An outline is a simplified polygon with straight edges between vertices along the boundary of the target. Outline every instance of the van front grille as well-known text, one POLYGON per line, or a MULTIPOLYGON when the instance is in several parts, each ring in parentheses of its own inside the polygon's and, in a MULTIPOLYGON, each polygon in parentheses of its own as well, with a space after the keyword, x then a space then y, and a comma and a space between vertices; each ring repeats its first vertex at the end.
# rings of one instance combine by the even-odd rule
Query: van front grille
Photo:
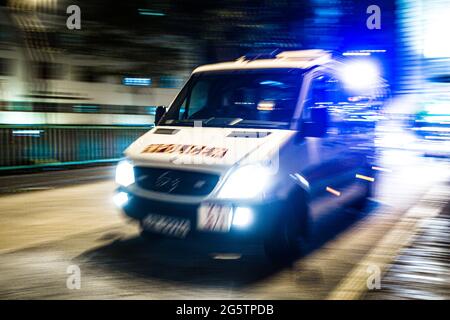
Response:
POLYGON ((136 183, 139 187, 150 191, 180 195, 204 196, 212 192, 219 180, 219 175, 209 173, 159 168, 141 167, 135 167, 134 171, 136 183))

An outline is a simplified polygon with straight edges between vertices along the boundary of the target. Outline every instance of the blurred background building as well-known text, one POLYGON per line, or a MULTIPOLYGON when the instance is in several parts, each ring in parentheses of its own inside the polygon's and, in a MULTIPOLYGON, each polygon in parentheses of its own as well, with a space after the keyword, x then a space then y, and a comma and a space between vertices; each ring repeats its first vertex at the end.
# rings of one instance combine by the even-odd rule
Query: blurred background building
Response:
POLYGON ((0 4, 0 142, 2 149, 0 156, 0 172, 65 164, 79 164, 115 161, 122 156, 123 149, 151 126, 156 106, 169 104, 194 67, 200 64, 235 59, 251 50, 271 48, 291 49, 318 48, 348 52, 363 52, 379 63, 383 76, 389 80, 395 95, 432 93, 438 95, 428 99, 443 101, 444 112, 448 111, 448 83, 450 76, 450 42, 446 34, 450 27, 450 0, 444 0, 361 0, 307 0, 303 1, 283 0, 228 0, 206 1, 182 0, 134 0, 115 2, 104 0, 2 0, 0 4), (70 30, 65 26, 68 15, 65 11, 69 5, 78 5, 81 9, 81 30, 70 30), (369 30, 366 25, 368 5, 377 4, 381 10, 381 29, 369 30))

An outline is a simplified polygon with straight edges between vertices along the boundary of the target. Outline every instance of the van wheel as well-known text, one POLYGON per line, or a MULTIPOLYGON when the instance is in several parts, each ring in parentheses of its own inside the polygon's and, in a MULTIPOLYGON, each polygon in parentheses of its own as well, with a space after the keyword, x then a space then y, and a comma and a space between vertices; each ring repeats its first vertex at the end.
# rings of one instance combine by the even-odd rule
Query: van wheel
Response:
POLYGON ((280 212, 280 217, 276 221, 264 240, 264 248, 266 256, 274 265, 284 265, 290 263, 299 257, 305 254, 307 241, 309 237, 309 216, 307 210, 307 206, 302 197, 298 197, 290 204, 288 204, 291 209, 280 212))

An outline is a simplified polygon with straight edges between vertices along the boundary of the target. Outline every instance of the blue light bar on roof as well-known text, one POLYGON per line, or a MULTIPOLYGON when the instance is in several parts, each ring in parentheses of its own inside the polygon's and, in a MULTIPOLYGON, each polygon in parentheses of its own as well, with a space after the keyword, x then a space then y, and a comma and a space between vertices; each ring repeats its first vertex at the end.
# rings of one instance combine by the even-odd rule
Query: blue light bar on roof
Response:
POLYGON ((130 86, 150 86, 152 82, 150 78, 129 77, 124 77, 123 80, 123 85, 130 86))
POLYGON ((343 55, 346 56, 369 56, 372 54, 369 52, 344 52, 343 55))
POLYGON ((343 53, 344 56, 369 56, 374 53, 385 53, 388 51, 384 49, 366 49, 364 50, 350 50, 343 53))

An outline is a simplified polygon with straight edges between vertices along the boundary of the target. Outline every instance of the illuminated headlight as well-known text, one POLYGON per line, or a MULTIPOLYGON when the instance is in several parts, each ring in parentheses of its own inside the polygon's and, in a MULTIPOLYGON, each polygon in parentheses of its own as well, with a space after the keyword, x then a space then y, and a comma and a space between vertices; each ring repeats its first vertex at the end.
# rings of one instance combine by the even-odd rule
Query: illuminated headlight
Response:
POLYGON ((116 174, 115 179, 116 183, 125 187, 129 186, 135 182, 133 166, 129 161, 125 160, 118 163, 116 170, 116 174))
POLYGON ((262 193, 266 188, 270 179, 271 173, 269 168, 259 165, 246 165, 238 168, 231 173, 218 193, 218 198, 225 199, 247 199, 254 198, 262 193))

